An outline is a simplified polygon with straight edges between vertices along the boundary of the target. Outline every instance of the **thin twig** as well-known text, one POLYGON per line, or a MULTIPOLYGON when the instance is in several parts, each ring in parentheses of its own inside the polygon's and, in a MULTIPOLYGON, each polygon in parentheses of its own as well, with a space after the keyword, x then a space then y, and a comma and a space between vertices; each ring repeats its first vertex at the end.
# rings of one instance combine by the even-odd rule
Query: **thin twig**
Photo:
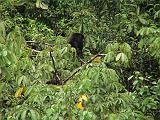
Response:
POLYGON ((37 41, 26 41, 26 43, 37 43, 37 41))
POLYGON ((52 62, 54 69, 54 75, 56 75, 56 76, 60 82, 60 80, 61 80, 58 74, 58 72, 55 65, 55 60, 53 56, 52 55, 51 50, 50 52, 50 56, 52 60, 52 62))
POLYGON ((55 60, 52 55, 51 50, 50 52, 50 56, 52 60, 52 62, 55 72, 57 72, 57 70, 55 66, 55 60))
POLYGON ((41 51, 33 49, 32 50, 31 48, 32 52, 36 52, 37 53, 41 52, 41 51))
POLYGON ((54 46, 54 44, 51 44, 38 41, 26 41, 26 43, 36 43, 34 44, 39 43, 44 43, 45 45, 54 46))

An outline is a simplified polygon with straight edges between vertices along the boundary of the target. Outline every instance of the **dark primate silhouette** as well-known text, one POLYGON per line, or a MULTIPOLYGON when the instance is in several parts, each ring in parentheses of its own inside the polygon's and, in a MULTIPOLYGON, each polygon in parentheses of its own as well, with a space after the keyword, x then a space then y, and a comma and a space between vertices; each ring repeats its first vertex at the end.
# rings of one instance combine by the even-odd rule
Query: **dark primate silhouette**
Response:
POLYGON ((83 45, 84 39, 84 35, 80 33, 73 33, 69 38, 69 44, 76 49, 77 56, 81 58, 83 58, 83 45))

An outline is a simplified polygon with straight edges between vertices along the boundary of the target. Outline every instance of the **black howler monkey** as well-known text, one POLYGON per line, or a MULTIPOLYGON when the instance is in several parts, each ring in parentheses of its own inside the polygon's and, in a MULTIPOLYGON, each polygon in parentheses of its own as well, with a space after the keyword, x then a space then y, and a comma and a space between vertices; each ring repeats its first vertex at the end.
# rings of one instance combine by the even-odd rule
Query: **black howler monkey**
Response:
POLYGON ((69 44, 76 49, 77 56, 81 58, 83 58, 83 51, 82 53, 83 48, 84 36, 82 33, 73 33, 69 38, 69 44))

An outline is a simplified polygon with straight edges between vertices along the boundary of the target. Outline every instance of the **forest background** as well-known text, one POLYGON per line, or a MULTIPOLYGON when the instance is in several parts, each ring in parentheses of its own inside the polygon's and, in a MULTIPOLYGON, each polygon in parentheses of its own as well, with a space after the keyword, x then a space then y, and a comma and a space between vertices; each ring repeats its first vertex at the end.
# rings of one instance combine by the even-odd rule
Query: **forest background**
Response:
POLYGON ((5 120, 77 120, 160 120, 160 0, 0 0, 0 119, 5 120), (84 38, 84 47, 83 52, 84 56, 83 60, 84 64, 81 64, 76 54, 75 49, 68 44, 68 38, 72 33, 81 31, 83 29, 84 38), (55 71, 57 71, 58 79, 62 81, 67 81, 63 84, 59 85, 46 84, 46 81, 55 80, 55 71))

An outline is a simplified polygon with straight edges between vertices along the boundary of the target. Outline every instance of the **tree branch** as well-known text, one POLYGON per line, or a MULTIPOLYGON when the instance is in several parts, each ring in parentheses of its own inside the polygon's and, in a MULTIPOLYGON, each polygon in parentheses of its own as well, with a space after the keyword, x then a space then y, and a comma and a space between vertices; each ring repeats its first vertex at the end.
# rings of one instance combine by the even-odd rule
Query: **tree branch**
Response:
POLYGON ((26 43, 36 43, 34 44, 39 43, 44 43, 45 45, 54 46, 54 44, 45 43, 42 41, 43 42, 37 41, 26 41, 26 43))
POLYGON ((97 54, 91 58, 91 59, 86 62, 81 66, 75 69, 70 76, 68 76, 64 81, 63 80, 64 84, 69 80, 77 73, 84 67, 82 66, 84 66, 90 63, 97 57, 101 55, 101 53, 105 50, 100 51, 98 54, 97 54))

